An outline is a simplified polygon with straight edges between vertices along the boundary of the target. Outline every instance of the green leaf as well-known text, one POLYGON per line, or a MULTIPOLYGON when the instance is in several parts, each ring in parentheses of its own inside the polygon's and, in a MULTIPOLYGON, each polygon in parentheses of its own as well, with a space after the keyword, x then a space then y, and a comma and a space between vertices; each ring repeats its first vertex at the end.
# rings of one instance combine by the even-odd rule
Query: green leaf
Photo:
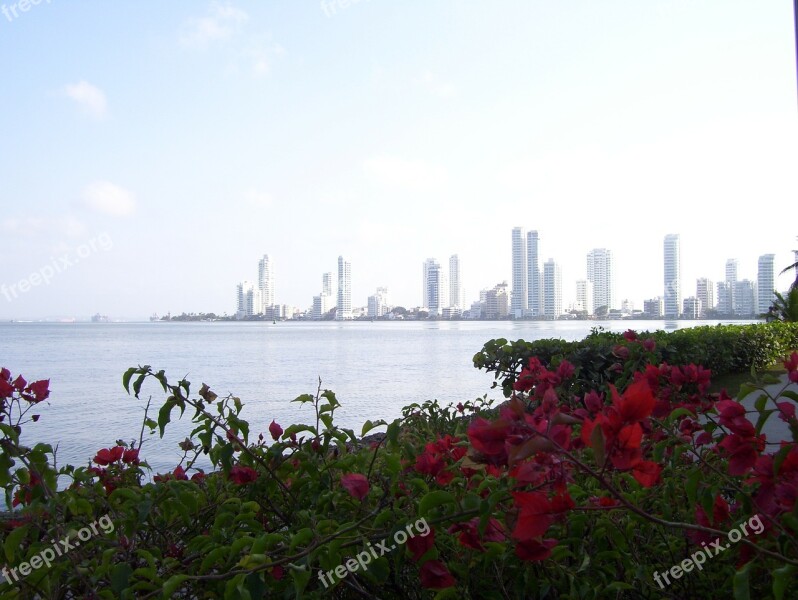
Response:
POLYGON ((793 566, 788 564, 772 571, 773 579, 773 588, 774 600, 783 600, 785 591, 786 591, 788 583, 792 582, 792 575, 794 570, 793 566))
POLYGON ((136 372, 138 368, 130 367, 123 375, 122 382, 124 387, 128 394, 130 393, 129 384, 130 386, 130 381, 132 377, 136 372))
POLYGON ((747 395, 761 388, 749 383, 745 383, 741 385, 739 392, 738 392, 736 396, 737 401, 742 401, 747 395))
POLYGON ((176 403, 174 399, 170 397, 161 408, 159 412, 158 419, 158 423, 160 430, 160 437, 163 438, 165 427, 171 420, 171 412, 176 403))
POLYGON ((381 556, 368 564, 364 573, 365 576, 377 584, 382 584, 386 582, 390 575, 390 564, 387 558, 381 556))
POLYGON ((164 598, 173 598, 177 589, 182 585, 182 583, 189 579, 189 576, 184 574, 177 574, 172 576, 163 584, 162 589, 164 598))
POLYGON ((762 413, 765 409, 768 400, 768 396, 765 394, 761 394, 755 402, 754 406, 757 412, 762 413))
POLYGON ((743 568, 736 572, 733 578, 733 590, 734 600, 750 600, 749 574, 752 563, 748 562, 743 568))
POLYGON ((24 525, 13 529, 8 535, 4 543, 4 552, 9 563, 13 563, 17 551, 20 547, 22 541, 25 537, 29 529, 29 525, 24 525))
POLYGON ((426 494, 419 503, 418 514, 421 516, 427 516, 433 509, 446 504, 456 504, 456 500, 452 493, 442 490, 436 490, 426 494))
POLYGON ((290 565, 291 570, 291 574, 294 581, 297 597, 301 598, 305 588, 310 580, 311 574, 310 570, 303 567, 301 568, 292 564, 290 565))
POLYGON ((291 554, 299 546, 305 546, 313 539, 314 535, 313 530, 309 528, 305 528, 298 531, 291 539, 289 551, 291 554))
POLYGON ((111 580, 111 588, 118 596, 128 587, 130 575, 131 575, 133 570, 129 564, 125 563, 117 563, 111 570, 110 578, 111 580))

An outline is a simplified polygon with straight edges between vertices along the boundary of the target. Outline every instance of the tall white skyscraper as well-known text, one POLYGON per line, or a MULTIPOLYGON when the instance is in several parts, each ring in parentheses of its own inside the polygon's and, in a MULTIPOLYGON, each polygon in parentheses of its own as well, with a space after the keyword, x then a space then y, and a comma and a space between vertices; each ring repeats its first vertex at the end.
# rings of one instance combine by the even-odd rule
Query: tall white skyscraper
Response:
POLYGON ((259 261, 258 276, 258 287, 260 298, 260 313, 264 313, 275 304, 275 298, 274 265, 268 254, 264 254, 262 259, 259 261))
POLYGON ((728 293, 729 295, 727 300, 729 308, 729 313, 736 313, 737 307, 737 287, 738 263, 737 259, 727 259, 725 267, 725 281, 728 286, 728 293))
POLYGON ((422 287, 422 299, 421 308, 425 309, 429 308, 428 302, 429 300, 429 277, 428 272, 431 266, 438 264, 434 258, 428 258, 423 262, 422 287))
POLYGON ((576 301, 575 310, 585 311, 589 315, 593 315, 593 284, 587 280, 578 280, 576 283, 576 301))
POLYGON ((328 296, 333 296, 332 292, 333 272, 325 272, 322 277, 322 293, 328 296))
POLYGON ((681 272, 680 249, 680 240, 678 234, 667 234, 664 239, 664 316, 667 318, 679 318, 682 306, 682 294, 680 280, 681 272))
POLYGON ((591 308, 594 312, 600 307, 605 306, 608 311, 616 308, 615 273, 613 256, 610 250, 603 248, 598 248, 590 251, 587 255, 587 280, 593 284, 593 304, 591 308))
POLYGON ((336 316, 336 320, 352 320, 351 290, 351 267, 350 262, 346 261, 343 256, 338 256, 338 286, 336 316))
POLYGON ((527 231, 527 275, 528 297, 527 305, 533 316, 543 316, 543 286, 541 280, 541 275, 539 265, 539 239, 538 230, 527 231))
POLYGON ((438 262, 434 259, 428 259, 424 264, 424 271, 426 276, 425 287, 427 295, 425 305, 430 314, 438 316, 442 315, 443 309, 447 307, 450 296, 447 276, 444 270, 438 262))
POLYGON ((375 294, 368 297, 367 315, 372 318, 378 318, 383 316, 387 313, 388 297, 388 291, 386 287, 378 287, 375 294))
POLYGON ((562 301, 561 272, 560 267, 552 258, 544 263, 543 270, 544 298, 544 314, 546 318, 557 319, 562 313, 562 301))
POLYGON ((528 306, 528 284, 527 261, 527 250, 524 229, 520 227, 515 227, 512 231, 512 286, 510 306, 510 314, 515 318, 522 318, 528 306))
POLYGON ((452 307, 462 308, 464 303, 461 277, 459 256, 455 254, 449 258, 449 306, 452 307))
POLYGON ((706 278, 698 278, 696 285, 696 298, 701 301, 701 317, 705 316, 707 311, 715 308, 714 291, 714 283, 706 278))
POLYGON ((774 254, 766 254, 759 257, 758 262, 757 287, 758 301, 757 312, 760 314, 767 313, 775 298, 774 294, 775 288, 774 254))

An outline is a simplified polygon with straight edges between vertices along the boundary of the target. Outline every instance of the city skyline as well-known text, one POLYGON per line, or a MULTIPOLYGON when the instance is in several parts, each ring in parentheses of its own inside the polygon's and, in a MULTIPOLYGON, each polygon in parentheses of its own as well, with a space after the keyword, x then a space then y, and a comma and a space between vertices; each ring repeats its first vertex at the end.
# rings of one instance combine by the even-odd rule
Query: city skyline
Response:
MULTIPOLYGON (((0 319, 89 316, 98 313, 136 320, 170 312, 232 312, 235 286, 245 279, 260 290, 256 262, 266 251, 274 262, 275 303, 306 307, 320 292, 319 274, 337 270, 333 258, 343 254, 353 267, 352 302, 360 306, 383 285, 396 305, 418 305, 420 264, 432 255, 442 262, 457 252, 468 301, 512 277, 508 232, 518 225, 539 233, 537 275, 551 256, 561 268, 563 306, 576 301, 576 281, 585 280, 585 256, 592 248, 612 249, 617 277, 617 303, 629 298, 635 305, 662 293, 662 236, 679 231, 684 297, 694 296, 696 278, 725 282, 725 259, 738 256, 739 280, 757 281, 758 256, 773 254, 776 273, 793 261, 795 224, 775 216, 792 205, 798 192, 798 123, 795 117, 795 50, 792 7, 785 3, 754 4, 733 0, 682 2, 545 3, 510 0, 502 4, 354 2, 330 19, 317 3, 183 2, 159 5, 158 18, 129 4, 44 3, 10 21, 0 15, 0 55, 10 57, 0 68, 5 86, 0 101, 0 126, 9 151, 0 163, 0 235, 0 319), (113 242, 92 249, 96 238, 113 242)), ((776 275, 776 288, 785 288, 790 277, 776 275)))

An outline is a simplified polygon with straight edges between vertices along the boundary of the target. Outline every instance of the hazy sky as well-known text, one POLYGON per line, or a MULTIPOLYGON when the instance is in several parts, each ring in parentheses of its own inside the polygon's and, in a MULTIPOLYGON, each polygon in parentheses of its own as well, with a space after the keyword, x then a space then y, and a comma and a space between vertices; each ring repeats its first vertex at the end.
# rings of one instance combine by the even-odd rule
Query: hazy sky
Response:
POLYGON ((540 231, 541 258, 561 262, 565 303, 575 296, 574 281, 585 276, 585 254, 593 247, 609 247, 616 254, 619 299, 630 298, 642 309, 642 300, 663 293, 663 235, 681 233, 684 296, 694 293, 696 276, 722 279, 726 258, 739 258, 739 277, 755 278, 758 255, 775 252, 777 271, 788 264, 797 245, 798 127, 791 0, 403 0, 281 0, 222 3, 190 1, 111 3, 45 0, 22 11, 18 0, 6 0, 0 19, 0 248, 0 318, 104 314, 132 318, 170 311, 234 312, 236 282, 256 278, 259 256, 268 252, 276 264, 276 301, 307 308, 341 253, 351 260, 353 305, 364 305, 377 286, 388 286, 393 304, 419 305, 423 259, 459 253, 469 303, 483 289, 510 277, 511 230, 515 225, 540 231))

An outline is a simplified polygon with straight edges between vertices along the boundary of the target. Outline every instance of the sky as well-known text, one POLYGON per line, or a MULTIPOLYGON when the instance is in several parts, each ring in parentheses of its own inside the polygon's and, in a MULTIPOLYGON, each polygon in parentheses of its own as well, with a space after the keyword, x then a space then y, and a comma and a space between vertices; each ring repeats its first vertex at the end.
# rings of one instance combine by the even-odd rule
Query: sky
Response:
MULTIPOLYGON (((791 0, 501 0, 285 0, 222 2, 187 1, 118 3, 0 0, 0 286, 0 319, 107 316, 134 319, 170 312, 235 313, 236 283, 257 278, 258 259, 267 252, 274 262, 277 302, 307 309, 341 254, 351 262, 353 306, 362 306, 378 286, 388 286, 391 305, 419 306, 423 260, 459 254, 468 304, 484 289, 510 279, 512 227, 539 230, 541 261, 553 258, 561 265, 564 302, 572 301, 590 249, 604 246, 615 253, 618 297, 636 303, 663 293, 663 236, 681 234, 683 296, 694 294, 696 277, 722 280, 727 258, 739 259, 739 278, 755 279, 758 256, 775 253, 777 272, 792 262, 792 249, 797 249, 798 131, 794 29, 791 0)), ((777 287, 786 289, 791 276, 782 275, 777 287)))

